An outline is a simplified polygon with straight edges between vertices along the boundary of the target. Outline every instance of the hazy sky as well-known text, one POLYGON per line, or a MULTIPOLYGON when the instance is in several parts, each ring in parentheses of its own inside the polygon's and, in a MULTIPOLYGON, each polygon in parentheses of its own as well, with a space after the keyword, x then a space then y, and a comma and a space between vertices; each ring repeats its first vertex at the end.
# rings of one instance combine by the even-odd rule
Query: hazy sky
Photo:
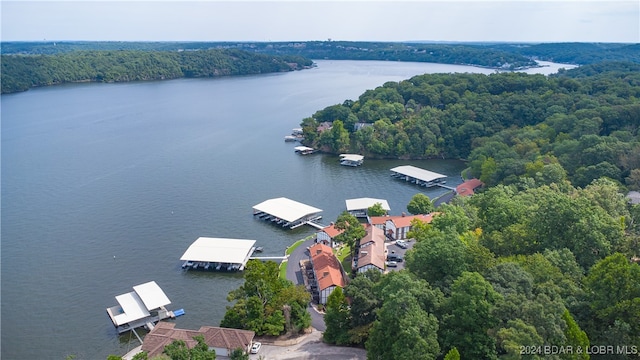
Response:
POLYGON ((368 1, 362 0, 340 1, 213 1, 86 1, 1 1, 1 41, 80 40, 150 41, 295 41, 308 40, 391 41, 423 40, 442 41, 577 42, 640 42, 640 1, 545 0, 443 1, 418 0, 408 1, 368 1))

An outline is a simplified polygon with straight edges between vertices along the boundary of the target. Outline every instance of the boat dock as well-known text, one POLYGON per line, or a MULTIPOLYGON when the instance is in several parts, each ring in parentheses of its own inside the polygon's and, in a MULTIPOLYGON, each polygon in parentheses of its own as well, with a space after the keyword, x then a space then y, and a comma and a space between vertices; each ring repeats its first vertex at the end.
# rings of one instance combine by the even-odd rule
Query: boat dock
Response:
POLYGON ((357 154, 341 154, 339 155, 340 159, 340 164, 346 166, 356 167, 361 165, 363 164, 364 156, 357 154))
POLYGON ((448 176, 427 170, 408 165, 406 166, 399 166, 391 169, 391 176, 395 178, 422 186, 429 187, 438 186, 452 190, 456 189, 444 185, 445 181, 443 180, 448 176))
POLYGON ((269 221, 281 226, 293 229, 306 224, 310 221, 314 221, 320 219, 322 210, 287 198, 282 197, 280 198, 270 199, 258 204, 253 207, 253 216, 261 220, 269 221))
POLYGON ((327 226, 316 222, 315 221, 319 220, 319 218, 317 219, 311 220, 306 222, 305 224, 309 225, 317 229, 321 230, 325 228, 327 226))
POLYGON ((301 155, 308 155, 317 152, 317 150, 309 147, 303 146, 297 146, 294 148, 294 152, 301 155))
POLYGON ((129 331, 135 332, 135 328, 146 327, 150 330, 153 328, 154 324, 164 319, 177 317, 172 311, 168 311, 165 306, 171 303, 160 287, 153 281, 132 287, 135 291, 124 294, 115 297, 119 305, 117 305, 106 309, 108 315, 119 334, 129 331))
POLYGON ((240 271, 244 270, 246 263, 256 249, 254 246, 256 240, 236 239, 220 238, 200 237, 193 243, 189 247, 180 259, 183 263, 182 268, 186 270, 193 269, 193 270, 240 271))

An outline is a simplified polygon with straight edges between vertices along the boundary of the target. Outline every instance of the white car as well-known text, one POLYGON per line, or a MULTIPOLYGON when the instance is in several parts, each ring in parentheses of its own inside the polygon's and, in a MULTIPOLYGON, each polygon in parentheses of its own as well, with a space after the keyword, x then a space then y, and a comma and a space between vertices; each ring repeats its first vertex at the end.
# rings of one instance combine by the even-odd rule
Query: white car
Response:
POLYGON ((253 354, 257 354, 259 351, 261 347, 261 343, 259 342, 254 342, 251 348, 250 353, 253 354))
POLYGON ((396 243, 397 246, 401 248, 406 249, 407 247, 407 243, 403 240, 397 240, 396 243))

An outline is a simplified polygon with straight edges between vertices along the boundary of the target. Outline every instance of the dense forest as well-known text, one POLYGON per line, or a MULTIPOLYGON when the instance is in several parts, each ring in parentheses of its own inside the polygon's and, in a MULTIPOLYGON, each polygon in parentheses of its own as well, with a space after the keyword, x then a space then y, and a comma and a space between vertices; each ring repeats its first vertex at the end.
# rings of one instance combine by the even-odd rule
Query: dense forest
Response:
POLYGON ((640 251, 640 206, 628 204, 616 182, 602 178, 582 189, 573 187, 565 181, 549 184, 498 185, 468 198, 457 198, 450 204, 441 205, 431 224, 415 223, 411 234, 416 243, 405 255, 406 269, 382 274, 374 270, 356 275, 344 289, 336 290, 329 296, 325 318, 327 328, 323 335, 325 341, 340 345, 365 346, 368 359, 619 359, 635 359, 640 353, 640 264, 629 260, 640 251))
POLYGON ((296 70, 311 66, 313 61, 297 56, 280 56, 252 53, 235 49, 218 49, 202 51, 174 51, 108 50, 75 51, 49 55, 1 55, 2 70, 1 75, 2 93, 8 93, 27 90, 32 87, 53 85, 62 83, 91 81, 100 82, 114 82, 169 79, 185 77, 192 78, 255 74, 296 70))
POLYGON ((640 63, 640 44, 608 43, 466 43, 400 42, 357 42, 328 40, 324 41, 268 42, 94 42, 87 41, 43 42, 3 42, 2 47, 2 54, 52 54, 83 50, 128 50, 167 51, 224 49, 237 49, 268 54, 297 55, 313 59, 388 60, 431 62, 458 64, 470 64, 493 67, 514 67, 535 65, 530 58, 534 58, 561 63, 588 64, 610 60, 640 63))
POLYGON ((274 42, 101 42, 79 41, 51 42, 2 42, 2 93, 7 93, 26 90, 31 87, 83 81, 125 81, 169 79, 181 77, 201 77, 252 74, 281 71, 312 66, 312 59, 355 60, 378 60, 424 62, 471 65, 506 70, 513 70, 537 66, 536 59, 578 64, 588 64, 609 60, 626 61, 640 63, 640 44, 562 43, 528 44, 480 43, 358 42, 328 41, 274 42))
POLYGON ((640 65, 633 63, 599 63, 561 72, 554 76, 530 75, 521 73, 420 75, 401 82, 389 82, 373 90, 366 91, 356 101, 350 100, 322 109, 302 121, 305 144, 332 153, 357 152, 368 157, 417 159, 439 157, 468 159, 470 166, 470 175, 478 177, 488 186, 517 183, 524 177, 548 182, 569 179, 574 186, 584 187, 595 179, 606 176, 633 189, 640 189, 640 65), (330 130, 318 132, 320 123, 332 123, 330 130))
POLYGON ((199 51, 213 49, 234 49, 257 53, 284 56, 298 56, 313 59, 356 60, 383 60, 429 62, 456 64, 469 64, 494 68, 513 69, 537 65, 529 56, 490 47, 458 44, 415 44, 376 42, 314 41, 304 41, 302 42, 140 42, 64 42, 60 43, 44 42, 17 42, 3 43, 3 54, 51 54, 82 50, 111 50, 182 51, 199 51))

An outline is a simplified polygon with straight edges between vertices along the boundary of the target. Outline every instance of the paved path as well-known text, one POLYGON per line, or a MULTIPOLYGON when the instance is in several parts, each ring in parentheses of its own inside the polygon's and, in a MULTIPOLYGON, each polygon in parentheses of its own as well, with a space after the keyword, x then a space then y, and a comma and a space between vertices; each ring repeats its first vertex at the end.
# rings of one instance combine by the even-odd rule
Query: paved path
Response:
MULTIPOLYGON (((309 253, 307 249, 315 243, 313 238, 304 242, 295 249, 289 256, 288 261, 286 275, 287 279, 292 281, 295 284, 299 284, 304 285, 303 276, 299 264, 301 260, 305 260, 309 258, 309 253)), ((326 328, 323 315, 319 313, 313 308, 310 305, 308 309, 311 315, 312 322, 311 326, 321 332, 325 331, 326 328)))

